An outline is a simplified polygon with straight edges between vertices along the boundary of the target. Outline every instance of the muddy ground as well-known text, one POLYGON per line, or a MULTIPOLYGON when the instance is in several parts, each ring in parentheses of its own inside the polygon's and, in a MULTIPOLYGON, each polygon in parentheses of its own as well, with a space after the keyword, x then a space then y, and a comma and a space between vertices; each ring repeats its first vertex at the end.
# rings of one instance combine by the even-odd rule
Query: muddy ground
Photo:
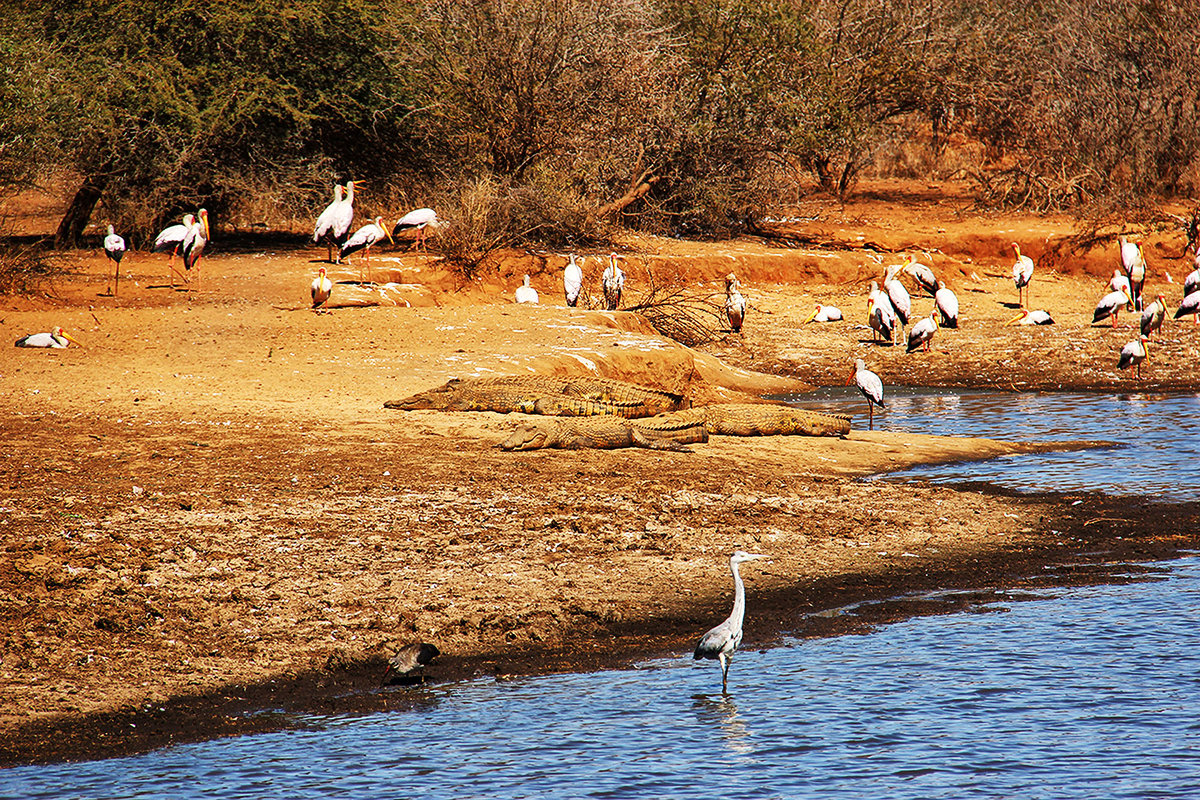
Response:
MULTIPOLYGON (((685 391, 697 403, 843 382, 859 356, 889 383, 1145 392, 1198 389, 1193 367, 1200 326, 1169 320, 1137 382, 1116 370, 1117 352, 1136 332, 1090 321, 1116 258, 1113 245, 1067 258, 1053 253, 1070 220, 973 215, 951 187, 879 187, 852 205, 817 204, 800 220, 773 225, 771 238, 709 244, 630 236, 621 248, 632 303, 652 278, 718 294, 725 273, 736 270, 752 307, 744 330, 691 350, 656 335, 636 313, 566 309, 559 293, 564 253, 509 254, 477 281, 464 282, 431 257, 392 247, 373 256, 370 277, 388 290, 360 286, 360 265, 330 268, 337 285, 329 314, 307 310, 307 286, 325 254, 295 236, 249 237, 219 230, 191 292, 170 289, 164 256, 133 251, 123 263, 117 296, 99 250, 58 254, 67 272, 41 295, 0 298, 0 334, 10 340, 60 324, 85 345, 58 351, 0 349, 5 445, 0 463, 0 764, 97 756, 284 724, 290 718, 251 710, 361 710, 407 707, 420 691, 379 685, 386 656, 411 640, 434 641, 443 653, 430 672, 433 680, 619 665, 653 654, 686 654, 700 633, 729 612, 728 552, 740 546, 773 556, 746 569, 749 607, 745 649, 767 644, 780 634, 823 635, 915 612, 903 602, 835 618, 813 612, 920 588, 1015 586, 1108 579, 1106 564, 1157 557, 1197 544, 1197 507, 1079 495, 1020 495, 987 489, 862 482, 859 477, 925 462, 990 457, 1029 445, 864 431, 865 407, 848 439, 716 437, 686 453, 612 451, 504 453, 495 447, 517 423, 516 415, 390 411, 382 404, 460 376, 514 373, 598 374, 685 391), (873 343, 864 325, 866 285, 904 252, 923 252, 963 304, 961 328, 939 331, 928 355, 873 343), (1058 325, 1013 327, 1012 240, 1040 261, 1030 306, 1050 311, 1058 325), (805 326, 815 301, 840 305, 847 322, 805 326), (543 298, 539 307, 515 306, 510 297, 526 271, 543 298)), ((1164 293, 1173 311, 1186 273, 1181 237, 1167 230, 1147 237, 1148 294, 1164 293)), ((604 261, 597 252, 584 267, 593 296, 604 261)))

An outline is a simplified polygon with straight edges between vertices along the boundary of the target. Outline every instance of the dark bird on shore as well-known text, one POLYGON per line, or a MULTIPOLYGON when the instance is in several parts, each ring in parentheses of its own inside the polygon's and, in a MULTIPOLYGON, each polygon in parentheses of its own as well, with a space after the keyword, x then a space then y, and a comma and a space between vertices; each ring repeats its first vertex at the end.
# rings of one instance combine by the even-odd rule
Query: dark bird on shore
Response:
POLYGON ((424 677, 419 674, 440 652, 437 647, 429 643, 420 642, 408 645, 400 649, 389 661, 383 677, 383 685, 418 682, 424 677))
POLYGON ((348 238, 353 219, 354 182, 350 181, 343 185, 334 185, 334 199, 319 215, 314 228, 313 243, 325 242, 327 246, 327 260, 332 263, 340 263, 340 250, 348 238), (339 253, 334 255, 335 249, 339 253))
POLYGON ((700 641, 694 653, 694 660, 705 659, 718 660, 722 670, 722 691, 727 694, 727 676, 731 660, 742 639, 745 608, 745 589, 737 567, 741 564, 749 561, 768 557, 760 554, 753 554, 738 550, 730 556, 730 568, 734 579, 735 595, 732 613, 726 620, 706 633, 700 641))
POLYGON ((747 307, 746 300, 739 290, 739 282, 734 272, 726 275, 726 295, 725 310, 732 332, 740 333, 745 318, 747 307))
POLYGON ((1030 257, 1023 255, 1017 242, 1012 242, 1012 246, 1015 250, 1016 260, 1013 266, 1013 277, 1018 293, 1018 306, 1023 308, 1028 299, 1028 288, 1034 272, 1034 263, 1030 257), (1022 290, 1025 290, 1024 302, 1022 298, 1022 290))
POLYGON ((881 378, 875 373, 867 369, 865 363, 862 359, 856 359, 855 366, 846 384, 853 382, 868 401, 869 421, 869 430, 873 430, 873 407, 877 405, 882 408, 884 407, 883 396, 883 384, 881 378))
POLYGON ((107 227, 107 234, 103 241, 103 248, 107 258, 114 263, 114 282, 111 294, 115 297, 117 293, 117 288, 119 281, 119 275, 120 263, 126 251, 126 244, 124 238, 115 233, 114 225, 110 224, 107 227))
POLYGON ((66 333, 62 327, 55 327, 51 332, 32 334, 23 337, 15 341, 15 347, 62 349, 68 347, 68 343, 73 343, 82 348, 82 344, 66 333))

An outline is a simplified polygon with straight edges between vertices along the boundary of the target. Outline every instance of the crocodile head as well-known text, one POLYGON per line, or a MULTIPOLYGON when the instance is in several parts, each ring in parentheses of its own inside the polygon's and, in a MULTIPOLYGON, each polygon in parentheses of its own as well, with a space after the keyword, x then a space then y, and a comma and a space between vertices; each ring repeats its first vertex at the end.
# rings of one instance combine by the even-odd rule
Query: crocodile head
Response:
POLYGON ((460 392, 462 380, 455 377, 442 386, 399 400, 385 402, 384 407, 405 410, 436 409, 446 410, 454 403, 460 392))
POLYGON ((549 431, 544 427, 533 425, 522 425, 515 430, 511 436, 499 445, 501 449, 508 451, 515 450, 525 450, 540 449, 546 447, 549 439, 549 431))

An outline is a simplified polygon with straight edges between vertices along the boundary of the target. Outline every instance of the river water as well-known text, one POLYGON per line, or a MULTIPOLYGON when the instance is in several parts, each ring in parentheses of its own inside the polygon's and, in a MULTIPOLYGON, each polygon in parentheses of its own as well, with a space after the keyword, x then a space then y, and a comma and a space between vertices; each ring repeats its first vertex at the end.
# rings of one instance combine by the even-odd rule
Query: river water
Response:
MULTIPOLYGON (((1152 495, 1179 502, 1194 499, 1200 486, 1200 394, 1165 394, 1005 393, 888 386, 885 390, 885 409, 875 411, 875 429, 1023 441, 1095 440, 1114 443, 1114 447, 1057 453, 1016 455, 979 462, 921 467, 889 474, 888 479, 918 479, 937 482, 985 481, 1021 491, 1098 491, 1114 495, 1152 495)), ((786 399, 805 408, 854 414, 854 428, 866 427, 865 401, 855 387, 833 387, 786 399)))
MULTIPOLYGON (((729 695, 721 695, 719 667, 683 654, 624 670, 438 685, 416 690, 423 701, 412 711, 362 716, 297 718, 299 729, 173 747, 135 757, 0 770, 0 798, 527 798, 677 798, 718 795, 754 798, 1198 798, 1200 790, 1200 556, 1139 568, 1127 583, 1041 592, 1031 600, 998 595, 965 613, 919 617, 862 634, 791 642, 759 651, 746 641, 731 667, 729 695)), ((1060 466, 1051 455, 911 471, 905 479, 988 480, 1025 489, 1093 489, 1117 493, 1191 496, 1197 488, 1195 419, 1200 403, 1195 396, 990 395, 892 391, 886 415, 876 421, 885 429, 1010 438, 1107 439, 1121 446, 1073 455, 1060 466)), ((815 401, 825 407, 851 411, 856 396, 832 394, 815 401)))

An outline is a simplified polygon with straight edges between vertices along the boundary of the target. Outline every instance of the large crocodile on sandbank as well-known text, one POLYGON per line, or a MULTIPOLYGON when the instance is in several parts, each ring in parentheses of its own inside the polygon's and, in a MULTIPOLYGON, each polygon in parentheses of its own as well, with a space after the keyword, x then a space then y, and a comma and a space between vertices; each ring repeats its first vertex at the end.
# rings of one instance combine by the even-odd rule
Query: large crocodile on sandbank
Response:
POLYGON ((385 403, 385 407, 404 410, 432 409, 451 411, 490 411, 502 413, 517 412, 550 416, 597 416, 606 415, 630 418, 640 418, 680 409, 684 404, 684 395, 600 377, 555 377, 540 375, 471 379, 453 379, 441 386, 404 399, 385 403))

